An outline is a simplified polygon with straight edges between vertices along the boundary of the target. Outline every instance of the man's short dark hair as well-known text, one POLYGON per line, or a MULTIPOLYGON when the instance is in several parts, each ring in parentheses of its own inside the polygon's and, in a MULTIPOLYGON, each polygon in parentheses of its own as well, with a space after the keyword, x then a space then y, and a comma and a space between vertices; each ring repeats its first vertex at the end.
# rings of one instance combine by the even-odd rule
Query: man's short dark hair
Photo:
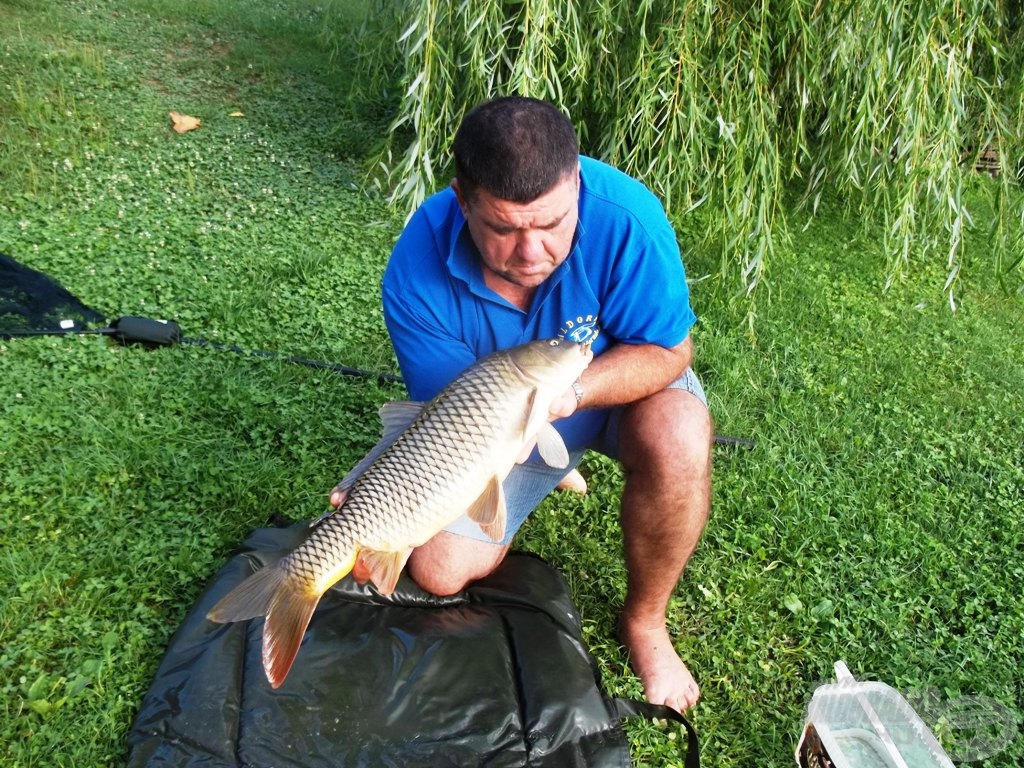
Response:
POLYGON ((456 176, 462 195, 471 200, 479 188, 505 201, 520 203, 531 202, 552 189, 568 174, 576 170, 579 148, 575 130, 570 120, 553 104, 532 98, 510 96, 496 99, 477 106, 466 115, 455 135, 453 148, 456 168, 456 176))

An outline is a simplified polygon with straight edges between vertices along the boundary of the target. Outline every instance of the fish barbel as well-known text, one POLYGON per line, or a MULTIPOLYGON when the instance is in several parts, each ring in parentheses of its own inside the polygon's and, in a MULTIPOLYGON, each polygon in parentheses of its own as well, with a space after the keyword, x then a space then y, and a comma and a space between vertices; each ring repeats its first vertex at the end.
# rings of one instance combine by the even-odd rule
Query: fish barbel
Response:
POLYGON ((381 408, 384 438, 341 482, 342 500, 337 509, 311 524, 309 538, 281 559, 251 575, 217 603, 206 616, 212 621, 226 623, 264 616, 262 660, 271 687, 279 687, 289 671, 314 610, 322 594, 350 571, 359 580, 371 579, 383 595, 392 592, 410 552, 466 513, 496 542, 505 536, 506 507, 501 482, 535 442, 542 457, 550 466, 567 467, 568 453, 558 433, 548 421, 550 405, 577 379, 593 357, 589 345, 557 338, 535 341, 485 357, 462 372, 429 403, 389 403, 381 408))

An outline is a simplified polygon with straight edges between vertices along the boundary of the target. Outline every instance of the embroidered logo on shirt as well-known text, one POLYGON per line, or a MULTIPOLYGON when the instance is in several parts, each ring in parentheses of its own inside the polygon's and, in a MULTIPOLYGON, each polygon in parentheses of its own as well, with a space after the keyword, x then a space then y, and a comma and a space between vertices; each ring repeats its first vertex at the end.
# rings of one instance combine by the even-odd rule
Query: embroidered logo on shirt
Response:
POLYGON ((573 342, 584 343, 591 342, 598 336, 599 332, 597 320, 597 316, 588 314, 564 321, 561 326, 558 333, 559 338, 566 338, 573 342))

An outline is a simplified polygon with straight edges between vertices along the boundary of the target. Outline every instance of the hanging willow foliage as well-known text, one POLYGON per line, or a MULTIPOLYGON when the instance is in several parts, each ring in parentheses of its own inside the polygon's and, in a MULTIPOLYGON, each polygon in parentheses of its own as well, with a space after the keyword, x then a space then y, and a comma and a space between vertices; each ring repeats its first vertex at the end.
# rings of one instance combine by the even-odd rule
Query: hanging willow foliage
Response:
POLYGON ((406 0, 381 3, 370 81, 397 85, 394 121, 380 164, 394 199, 410 210, 448 180, 450 142, 464 111, 488 97, 513 93, 549 99, 560 105, 577 123, 584 149, 643 180, 658 193, 677 220, 699 207, 707 242, 721 248, 724 272, 735 274, 749 294, 762 279, 777 244, 788 237, 781 212, 783 191, 796 179, 805 179, 807 201, 816 208, 825 189, 864 212, 879 212, 886 224, 887 279, 891 281, 915 258, 944 258, 950 302, 962 259, 964 231, 972 222, 964 194, 980 156, 997 160, 1000 182, 986 185, 994 211, 993 250, 1001 276, 1020 275, 1024 214, 1020 192, 1024 115, 1024 45, 1019 4, 988 0, 838 0, 778 0, 758 3, 709 0, 406 0))

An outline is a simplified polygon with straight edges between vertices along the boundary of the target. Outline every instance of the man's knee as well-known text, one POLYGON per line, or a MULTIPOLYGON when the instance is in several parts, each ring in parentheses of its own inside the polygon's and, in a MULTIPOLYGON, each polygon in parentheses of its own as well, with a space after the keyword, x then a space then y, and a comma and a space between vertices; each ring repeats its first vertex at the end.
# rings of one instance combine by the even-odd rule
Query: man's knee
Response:
POLYGON ((697 406, 689 408, 674 429, 673 435, 675 444, 673 448, 678 451, 686 463, 700 467, 706 466, 709 462, 713 440, 713 422, 709 411, 706 406, 691 395, 690 400, 695 401, 697 406))
POLYGON ((447 596, 459 593, 472 582, 489 574, 499 565, 507 552, 508 547, 490 544, 454 534, 442 531, 424 545, 415 549, 411 555, 407 567, 409 575, 422 590, 437 596, 447 596))
POLYGON ((434 567, 422 566, 410 559, 408 570, 410 576, 423 591, 436 596, 443 597, 458 594, 472 581, 465 574, 455 573, 434 567))
POLYGON ((683 390, 667 390, 633 406, 623 420, 620 430, 620 452, 622 462, 627 471, 643 468, 653 470, 660 467, 688 473, 702 471, 708 465, 713 437, 713 424, 707 407, 695 396, 683 390))

